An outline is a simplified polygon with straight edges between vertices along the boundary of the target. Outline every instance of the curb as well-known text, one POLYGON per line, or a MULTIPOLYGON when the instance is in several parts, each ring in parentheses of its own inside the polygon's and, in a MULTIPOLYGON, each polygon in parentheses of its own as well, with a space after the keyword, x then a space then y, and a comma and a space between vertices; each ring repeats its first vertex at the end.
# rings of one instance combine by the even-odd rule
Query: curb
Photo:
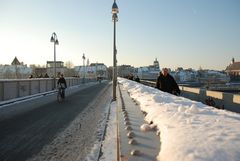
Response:
POLYGON ((127 91, 122 88, 121 84, 118 84, 119 89, 118 92, 117 106, 118 128, 118 138, 119 136, 118 142, 119 146, 118 147, 119 154, 118 155, 118 161, 155 161, 158 154, 160 150, 160 138, 156 134, 155 128, 148 131, 143 132, 140 128, 143 124, 148 125, 144 120, 144 115, 139 106, 138 103, 131 99, 127 91))

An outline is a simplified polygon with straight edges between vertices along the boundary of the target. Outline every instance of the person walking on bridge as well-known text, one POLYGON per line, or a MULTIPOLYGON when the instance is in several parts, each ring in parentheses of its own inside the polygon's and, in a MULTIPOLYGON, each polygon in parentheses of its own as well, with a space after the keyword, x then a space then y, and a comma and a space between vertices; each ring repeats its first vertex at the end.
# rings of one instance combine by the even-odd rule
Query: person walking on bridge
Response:
POLYGON ((168 92, 168 93, 176 95, 180 95, 180 90, 176 82, 172 76, 168 73, 168 69, 167 68, 163 68, 162 71, 158 77, 156 83, 156 88, 157 88, 162 91, 164 92, 168 92))

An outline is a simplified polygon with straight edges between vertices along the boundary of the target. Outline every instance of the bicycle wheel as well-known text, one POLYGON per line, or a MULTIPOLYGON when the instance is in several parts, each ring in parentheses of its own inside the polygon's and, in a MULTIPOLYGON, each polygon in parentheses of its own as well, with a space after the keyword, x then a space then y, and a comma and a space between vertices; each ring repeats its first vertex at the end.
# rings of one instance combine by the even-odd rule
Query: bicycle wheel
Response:
POLYGON ((60 89, 57 95, 57 98, 58 102, 62 102, 63 100, 61 93, 60 89))

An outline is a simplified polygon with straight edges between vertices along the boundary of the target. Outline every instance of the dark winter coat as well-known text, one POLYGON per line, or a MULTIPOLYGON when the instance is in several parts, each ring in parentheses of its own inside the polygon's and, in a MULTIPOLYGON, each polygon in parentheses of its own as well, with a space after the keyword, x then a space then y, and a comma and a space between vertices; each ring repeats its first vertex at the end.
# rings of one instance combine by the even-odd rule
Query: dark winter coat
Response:
POLYGON ((168 73, 165 77, 163 74, 160 74, 160 76, 158 76, 156 83, 156 88, 160 89, 162 91, 177 95, 177 94, 179 95, 180 94, 180 90, 176 82, 173 77, 169 74, 168 73))
POLYGON ((65 78, 59 78, 57 84, 61 86, 63 88, 67 88, 67 86, 65 78))

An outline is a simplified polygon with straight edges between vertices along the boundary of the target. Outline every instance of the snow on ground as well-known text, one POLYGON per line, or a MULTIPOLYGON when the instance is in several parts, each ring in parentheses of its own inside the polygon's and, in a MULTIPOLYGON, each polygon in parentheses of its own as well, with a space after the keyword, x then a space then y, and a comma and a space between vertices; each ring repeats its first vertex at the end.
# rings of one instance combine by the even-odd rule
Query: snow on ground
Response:
POLYGON ((151 121, 157 126, 160 131, 160 142, 161 142, 159 154, 157 158, 162 161, 240 161, 240 115, 229 111, 219 110, 195 101, 165 93, 157 89, 140 84, 136 82, 121 78, 117 79, 129 93, 132 98, 139 102, 141 110, 147 113, 145 120, 150 123, 151 121))
POLYGON ((115 161, 117 157, 117 149, 116 151, 117 144, 116 140, 117 140, 117 131, 116 111, 116 102, 112 102, 111 104, 110 111, 109 120, 106 133, 105 136, 105 138, 102 145, 102 151, 103 153, 100 159, 100 161, 115 161))

